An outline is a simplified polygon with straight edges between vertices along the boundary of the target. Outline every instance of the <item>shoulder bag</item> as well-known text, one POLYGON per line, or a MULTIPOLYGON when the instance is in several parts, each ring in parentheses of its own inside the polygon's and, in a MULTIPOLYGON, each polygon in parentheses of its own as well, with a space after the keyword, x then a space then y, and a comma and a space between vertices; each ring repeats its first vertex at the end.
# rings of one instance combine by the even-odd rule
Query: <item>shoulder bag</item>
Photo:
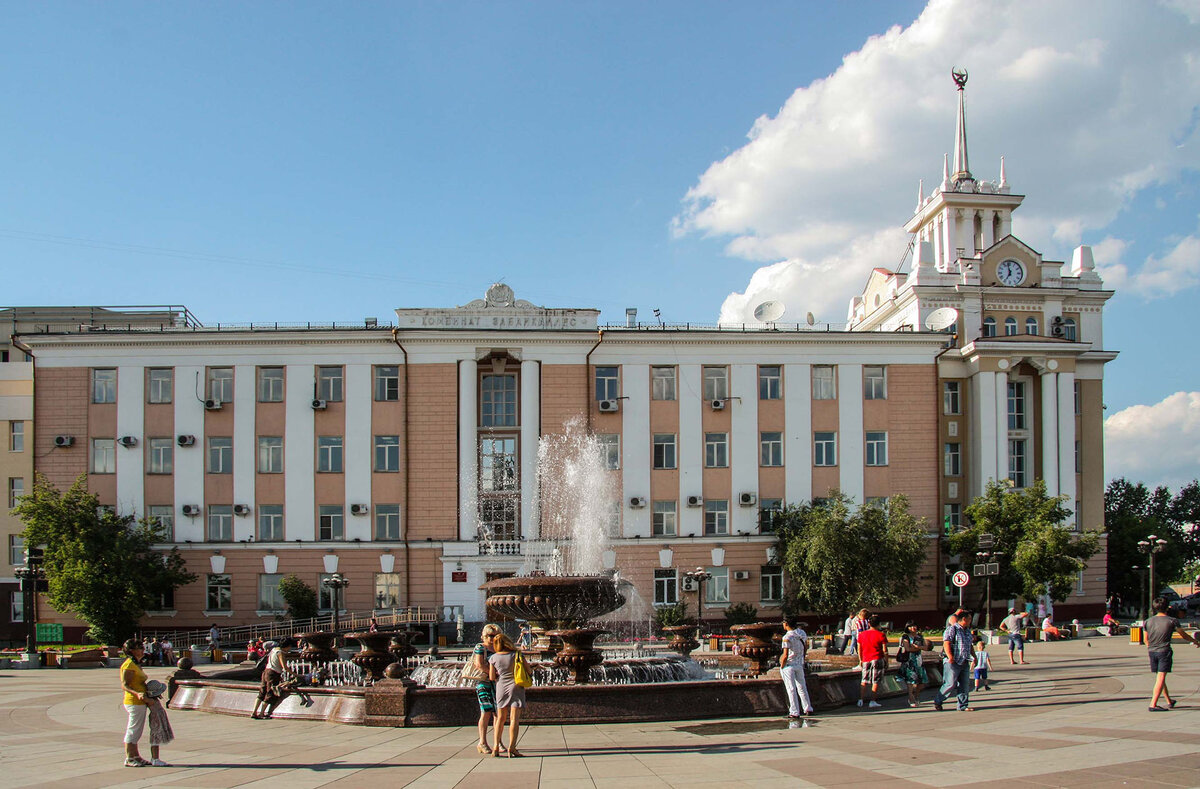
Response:
POLYGON ((523 654, 519 651, 515 653, 514 666, 514 680, 516 684, 524 688, 532 687, 533 682, 524 658, 523 654))
POLYGON ((461 679, 479 682, 488 680, 488 676, 477 667, 475 660, 475 654, 472 654, 468 659, 461 672, 461 679))

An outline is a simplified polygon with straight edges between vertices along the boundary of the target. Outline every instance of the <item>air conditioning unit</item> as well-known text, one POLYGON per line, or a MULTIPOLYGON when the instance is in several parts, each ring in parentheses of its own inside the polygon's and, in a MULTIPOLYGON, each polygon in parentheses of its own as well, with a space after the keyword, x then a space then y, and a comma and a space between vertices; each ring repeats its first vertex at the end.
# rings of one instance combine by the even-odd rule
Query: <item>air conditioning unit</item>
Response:
POLYGON ((607 399, 605 400, 600 400, 598 404, 598 411, 606 413, 613 413, 619 411, 619 400, 613 399, 607 399))
POLYGON ((1057 324, 1051 327, 1051 336, 1058 338, 1062 338, 1065 337, 1065 330, 1063 326, 1057 324))
POLYGON ((629 504, 630 508, 643 508, 646 506, 647 502, 645 498, 640 496, 630 497, 629 504))
POLYGON ((74 437, 70 435, 57 435, 54 439, 54 443, 55 447, 69 447, 73 445, 75 441, 74 437))
POLYGON ((697 496, 693 495, 687 497, 686 502, 688 507, 699 507, 703 505, 703 496, 697 496))
POLYGON ((723 399, 715 399, 711 401, 711 408, 714 410, 723 410, 726 405, 726 401, 723 399))
POLYGON ((118 441, 123 447, 130 448, 135 447, 138 443, 137 437, 132 436, 123 436, 118 439, 118 441))
POLYGON ((1054 316, 1051 322, 1053 326, 1060 326, 1064 324, 1064 320, 1062 316, 1054 316))
POLYGON ((188 517, 195 517, 201 514, 201 507, 197 505, 189 505, 191 504, 182 506, 182 513, 188 517))
POLYGON ((177 444, 181 447, 193 446, 196 442, 195 436, 182 434, 177 436, 177 444))
POLYGON ((757 495, 752 492, 744 492, 739 495, 739 504, 743 506, 752 506, 756 504, 757 500, 757 495))
POLYGON ((698 583, 695 579, 685 576, 680 581, 680 587, 683 592, 695 592, 698 588, 698 583))
POLYGON ((314 399, 311 403, 311 407, 315 410, 326 410, 328 404, 326 400, 320 399, 314 399))
POLYGON ((204 409, 211 411, 221 410, 222 404, 220 400, 214 399, 209 399, 204 401, 204 409))
POLYGON ((350 511, 352 515, 366 515, 369 511, 369 505, 365 504, 352 504, 350 507, 350 511))
POLYGON ((247 505, 241 504, 235 504, 233 507, 233 513, 238 516, 244 516, 249 515, 251 511, 251 507, 247 505))
POLYGON ((739 570, 733 572, 734 580, 745 581, 750 579, 750 572, 743 570, 739 570))

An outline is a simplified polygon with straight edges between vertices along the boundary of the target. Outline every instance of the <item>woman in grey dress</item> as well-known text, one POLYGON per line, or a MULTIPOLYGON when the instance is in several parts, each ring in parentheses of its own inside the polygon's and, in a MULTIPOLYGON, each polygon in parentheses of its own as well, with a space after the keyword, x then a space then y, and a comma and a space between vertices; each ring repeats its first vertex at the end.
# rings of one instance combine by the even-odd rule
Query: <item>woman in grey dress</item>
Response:
POLYGON ((507 746, 507 756, 512 757, 520 757, 524 755, 515 749, 519 739, 519 723, 520 711, 525 705, 525 688, 516 684, 514 673, 518 653, 511 639, 502 632, 495 635, 492 640, 492 648, 495 652, 488 659, 490 666, 490 677, 495 683, 495 700, 496 710, 494 746, 491 754, 498 758, 501 754, 501 738, 506 722, 510 723, 507 746))

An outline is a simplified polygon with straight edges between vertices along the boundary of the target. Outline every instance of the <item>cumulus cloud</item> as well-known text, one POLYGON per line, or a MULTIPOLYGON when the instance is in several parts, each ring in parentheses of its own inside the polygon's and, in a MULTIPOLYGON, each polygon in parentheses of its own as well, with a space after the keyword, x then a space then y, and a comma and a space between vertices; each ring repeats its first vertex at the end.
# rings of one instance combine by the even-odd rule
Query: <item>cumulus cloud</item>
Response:
MULTIPOLYGON (((753 274, 744 292, 731 294, 722 307, 722 321, 743 322, 754 305, 767 298, 784 299, 791 311, 812 310, 829 317, 845 315, 847 299, 859 291, 872 267, 896 267, 908 241, 899 228, 915 208, 917 179, 924 178, 926 193, 941 179, 942 154, 952 150, 956 95, 948 74, 952 65, 970 69, 967 93, 971 169, 978 179, 997 179, 1001 154, 1014 192, 1029 195, 1014 217, 1014 233, 1051 258, 1066 259, 1083 234, 1105 228, 1138 190, 1173 179, 1182 168, 1200 168, 1195 109, 1200 103, 1200 22, 1194 1, 1131 5, 1114 0, 1044 3, 1033 0, 1005 3, 932 0, 915 22, 870 39, 832 74, 795 90, 775 115, 755 120, 745 145, 710 166, 688 192, 674 231, 728 238, 728 254, 766 265, 753 274)), ((1185 272, 1197 283, 1195 247, 1186 243, 1146 263, 1145 293, 1158 292, 1167 273, 1185 272)), ((1139 270, 1096 256, 1100 266, 1135 281, 1139 270)), ((1111 243, 1105 251, 1123 252, 1111 243)))
POLYGON ((1124 476, 1132 481, 1143 481, 1152 487, 1159 484, 1168 485, 1174 490, 1200 476, 1200 392, 1176 392, 1154 405, 1134 405, 1105 419, 1105 458, 1106 474, 1110 479, 1124 476))

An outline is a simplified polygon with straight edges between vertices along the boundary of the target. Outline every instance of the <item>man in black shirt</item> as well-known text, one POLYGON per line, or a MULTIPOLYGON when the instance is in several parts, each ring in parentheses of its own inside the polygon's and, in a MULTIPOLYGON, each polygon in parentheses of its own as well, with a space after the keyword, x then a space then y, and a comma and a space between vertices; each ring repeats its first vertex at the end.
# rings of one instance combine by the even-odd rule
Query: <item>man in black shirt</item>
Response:
POLYGON ((1151 671, 1156 674, 1156 678, 1149 711, 1154 712, 1165 711, 1175 706, 1176 702, 1171 698, 1166 685, 1166 675, 1172 671, 1173 654, 1171 642, 1174 633, 1178 632, 1183 639, 1200 648, 1200 643, 1181 628, 1178 619, 1168 615, 1169 606, 1165 598, 1160 596, 1154 599, 1152 607, 1155 614, 1145 622, 1145 632, 1151 671), (1160 695, 1166 698, 1169 707, 1163 709, 1157 705, 1160 695))

